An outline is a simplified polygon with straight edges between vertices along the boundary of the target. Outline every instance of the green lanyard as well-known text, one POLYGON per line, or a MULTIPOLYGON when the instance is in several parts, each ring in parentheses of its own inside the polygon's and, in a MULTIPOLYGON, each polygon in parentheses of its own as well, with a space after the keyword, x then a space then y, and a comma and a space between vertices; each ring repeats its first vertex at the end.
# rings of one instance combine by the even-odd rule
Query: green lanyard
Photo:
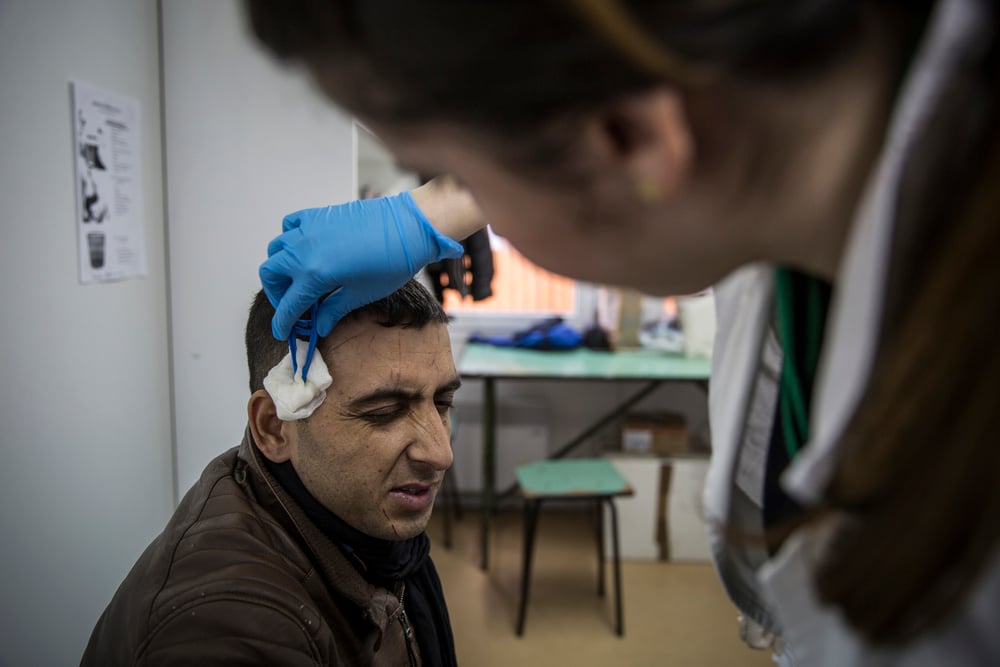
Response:
POLYGON ((805 387, 811 387, 816 374, 825 324, 826 304, 820 280, 806 275, 805 322, 804 341, 806 354, 803 369, 798 368, 795 319, 793 311, 795 272, 780 266, 776 271, 775 281, 778 334, 783 353, 779 395, 781 404, 779 411, 785 446, 791 460, 809 439, 809 413, 805 398, 805 387))

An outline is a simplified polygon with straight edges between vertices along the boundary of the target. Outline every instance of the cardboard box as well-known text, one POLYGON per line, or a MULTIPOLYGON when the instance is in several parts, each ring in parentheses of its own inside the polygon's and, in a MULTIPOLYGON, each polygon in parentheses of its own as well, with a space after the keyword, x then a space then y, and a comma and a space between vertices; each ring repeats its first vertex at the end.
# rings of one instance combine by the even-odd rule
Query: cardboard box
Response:
POLYGON ((658 456, 676 456, 690 453, 690 440, 684 416, 670 413, 629 414, 623 421, 622 446, 623 452, 642 454, 646 453, 658 456))

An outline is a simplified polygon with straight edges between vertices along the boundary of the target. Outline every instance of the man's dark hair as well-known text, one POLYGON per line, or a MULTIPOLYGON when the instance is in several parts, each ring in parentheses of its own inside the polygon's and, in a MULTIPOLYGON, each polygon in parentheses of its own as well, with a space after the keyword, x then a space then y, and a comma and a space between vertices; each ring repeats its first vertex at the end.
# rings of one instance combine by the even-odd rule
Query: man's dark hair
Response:
MULTIPOLYGON (((447 324, 448 318, 442 307, 430 293, 417 281, 411 280, 400 289, 386 297, 348 313, 340 322, 346 322, 362 318, 370 318, 384 327, 421 328, 432 322, 447 324)), ((271 324, 275 309, 261 289, 256 295, 250 308, 245 337, 249 374, 249 386, 251 393, 263 388, 263 378, 289 352, 288 341, 280 341, 273 338, 271 324)), ((321 351, 323 346, 322 339, 320 345, 321 351)))

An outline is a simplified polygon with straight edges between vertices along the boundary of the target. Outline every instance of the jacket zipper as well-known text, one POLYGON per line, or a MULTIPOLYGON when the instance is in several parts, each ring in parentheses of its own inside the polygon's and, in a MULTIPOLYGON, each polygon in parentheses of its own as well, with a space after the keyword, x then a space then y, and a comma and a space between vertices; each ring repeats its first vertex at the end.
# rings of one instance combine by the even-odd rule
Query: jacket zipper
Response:
POLYGON ((405 583, 400 581, 399 603, 400 605, 400 613, 398 619, 402 628, 406 642, 407 653, 410 667, 417 667, 416 657, 413 651, 412 643, 414 638, 413 631, 407 617, 404 605, 405 583))

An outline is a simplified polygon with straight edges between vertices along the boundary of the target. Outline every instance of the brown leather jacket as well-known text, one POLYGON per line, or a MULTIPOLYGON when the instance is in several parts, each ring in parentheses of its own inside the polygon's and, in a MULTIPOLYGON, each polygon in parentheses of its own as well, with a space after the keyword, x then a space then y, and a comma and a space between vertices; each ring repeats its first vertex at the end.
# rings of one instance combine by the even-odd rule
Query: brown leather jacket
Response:
POLYGON ((420 663, 416 640, 406 638, 400 618, 403 607, 396 593, 369 585, 264 468, 248 430, 241 445, 214 459, 182 501, 165 528, 140 557, 97 624, 80 665, 86 666, 139 665, 264 665, 271 666, 360 665, 408 665, 420 663))

